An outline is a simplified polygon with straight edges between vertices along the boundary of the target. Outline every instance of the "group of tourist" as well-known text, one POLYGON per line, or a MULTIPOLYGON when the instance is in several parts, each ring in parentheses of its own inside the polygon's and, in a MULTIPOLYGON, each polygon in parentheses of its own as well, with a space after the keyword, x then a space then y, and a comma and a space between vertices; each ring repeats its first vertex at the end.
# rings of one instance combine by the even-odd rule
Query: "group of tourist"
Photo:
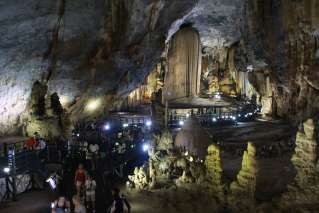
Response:
MULTIPOLYGON (((72 204, 68 201, 64 195, 59 197, 58 199, 51 204, 52 212, 53 213, 72 212, 77 213, 96 212, 96 192, 97 184, 93 177, 85 170, 83 165, 79 163, 79 165, 75 172, 74 179, 74 183, 76 190, 76 194, 72 198, 72 204)), ((131 208, 130 204, 124 196, 120 195, 120 191, 117 187, 112 190, 113 201, 111 206, 107 210, 107 212, 112 213, 124 213, 124 204, 130 213, 131 208)))

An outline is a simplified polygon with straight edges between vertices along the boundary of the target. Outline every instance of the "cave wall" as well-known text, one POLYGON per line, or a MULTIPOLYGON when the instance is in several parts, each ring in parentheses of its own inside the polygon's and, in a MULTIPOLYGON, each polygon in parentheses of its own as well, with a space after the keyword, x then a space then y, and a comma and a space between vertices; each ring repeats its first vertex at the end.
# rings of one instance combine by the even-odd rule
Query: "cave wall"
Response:
POLYGON ((0 4, 0 67, 0 135, 16 134, 25 119, 29 116, 27 103, 29 102, 33 83, 38 80, 48 86, 48 95, 57 92, 63 105, 71 115, 72 120, 93 116, 110 108, 110 104, 136 87, 152 69, 160 57, 165 45, 166 36, 172 23, 186 14, 195 6, 196 0, 173 1, 155 0, 136 0, 132 1, 118 0, 79 0, 75 1, 63 0, 56 1, 42 0, 19 0, 15 1, 3 0, 0 4), (93 113, 86 109, 88 102, 97 99, 101 102, 100 109, 93 113))
POLYGON ((319 44, 318 40, 319 24, 319 2, 315 0, 301 0, 297 1, 283 0, 258 1, 252 0, 247 0, 244 11, 245 20, 242 29, 243 38, 245 42, 247 55, 247 65, 251 65, 258 70, 270 70, 270 82, 274 103, 272 109, 274 114, 280 117, 299 121, 312 116, 318 116, 319 106, 319 94, 318 85, 319 81, 318 70, 318 52, 319 44))

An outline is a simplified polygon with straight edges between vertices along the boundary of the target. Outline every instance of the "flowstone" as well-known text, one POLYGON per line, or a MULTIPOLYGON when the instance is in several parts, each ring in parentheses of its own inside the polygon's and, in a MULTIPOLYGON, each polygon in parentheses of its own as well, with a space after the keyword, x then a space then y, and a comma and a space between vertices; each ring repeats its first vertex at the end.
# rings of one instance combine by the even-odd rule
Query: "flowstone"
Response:
POLYGON ((133 188, 140 190, 144 190, 148 188, 149 185, 148 178, 145 171, 144 171, 143 167, 137 168, 139 167, 135 167, 134 172, 134 174, 130 176, 128 176, 129 179, 133 185, 133 188))
POLYGON ((253 210, 255 205, 256 178, 257 172, 258 170, 256 158, 256 149, 252 143, 248 141, 247 151, 244 152, 241 169, 237 176, 237 181, 232 182, 230 186, 230 192, 228 196, 228 201, 229 207, 236 211, 249 212, 253 210))
POLYGON ((292 204, 296 205, 319 204, 319 170, 317 166, 317 145, 315 131, 315 125, 313 119, 308 119, 303 125, 303 131, 301 130, 297 131, 295 152, 291 160, 297 172, 294 182, 288 186, 288 192, 282 195, 281 202, 281 207, 285 209, 285 208, 289 208, 292 204))
POLYGON ((222 201, 224 200, 224 190, 222 182, 222 169, 221 165, 220 148, 213 144, 208 147, 208 155, 206 156, 205 163, 206 170, 207 180, 209 184, 209 189, 211 193, 212 194, 218 199, 222 201))

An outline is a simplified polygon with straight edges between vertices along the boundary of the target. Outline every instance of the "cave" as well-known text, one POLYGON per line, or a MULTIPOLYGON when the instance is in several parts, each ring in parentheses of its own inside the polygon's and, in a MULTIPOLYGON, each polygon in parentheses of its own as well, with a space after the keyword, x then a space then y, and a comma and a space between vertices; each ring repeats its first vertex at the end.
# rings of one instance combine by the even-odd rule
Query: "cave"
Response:
POLYGON ((316 212, 319 205, 319 150, 318 146, 319 116, 319 2, 315 0, 270 0, 266 1, 244 0, 59 0, 1 0, 0 5, 0 163, 0 212, 40 213, 45 212, 119 212, 154 213, 269 212, 316 212))

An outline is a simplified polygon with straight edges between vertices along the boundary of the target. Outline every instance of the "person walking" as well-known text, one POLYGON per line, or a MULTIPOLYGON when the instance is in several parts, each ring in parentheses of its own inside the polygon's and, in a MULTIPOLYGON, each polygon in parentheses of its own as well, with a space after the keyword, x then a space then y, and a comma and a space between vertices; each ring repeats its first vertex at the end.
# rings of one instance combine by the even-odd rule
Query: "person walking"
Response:
POLYGON ((118 188, 114 188, 113 190, 112 188, 113 202, 110 209, 110 213, 124 213, 124 203, 126 207, 128 211, 128 213, 132 212, 131 211, 131 207, 129 203, 126 198, 122 195, 120 195, 120 190, 118 188))
POLYGON ((84 205, 83 205, 79 196, 75 195, 74 197, 73 195, 72 201, 74 205, 74 211, 72 212, 77 213, 86 213, 86 210, 84 205))
POLYGON ((92 212, 95 213, 95 202, 96 186, 96 182, 88 173, 85 183, 86 198, 87 206, 88 210, 90 205, 91 209, 92 207, 92 212))
POLYGON ((80 198, 81 197, 84 187, 86 179, 86 171, 83 166, 82 164, 79 164, 78 168, 75 173, 75 177, 74 181, 76 188, 77 194, 80 198))

